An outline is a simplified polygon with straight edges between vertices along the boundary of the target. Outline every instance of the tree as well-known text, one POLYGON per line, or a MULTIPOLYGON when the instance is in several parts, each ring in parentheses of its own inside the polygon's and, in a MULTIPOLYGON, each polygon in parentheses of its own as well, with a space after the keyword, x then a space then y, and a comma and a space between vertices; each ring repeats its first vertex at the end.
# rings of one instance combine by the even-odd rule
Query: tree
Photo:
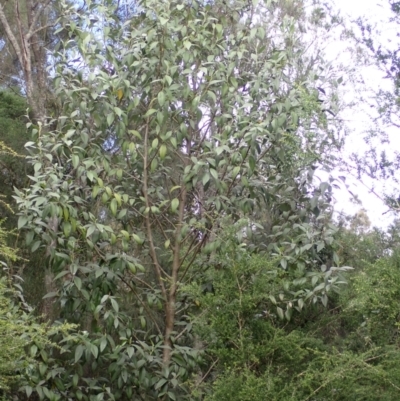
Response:
POLYGON ((252 233, 262 229, 253 213, 277 204, 266 251, 285 269, 295 272, 294 285, 304 284, 304 289, 284 301, 285 311, 278 306, 278 314, 289 319, 295 302, 326 301, 338 263, 337 255, 321 270, 322 261, 314 258, 325 246, 331 246, 333 228, 327 225, 330 214, 330 183, 317 183, 313 174, 320 164, 331 164, 330 151, 337 145, 318 97, 321 82, 331 91, 338 84, 313 73, 317 61, 310 59, 297 35, 297 22, 278 5, 242 1, 209 3, 146 0, 138 4, 138 13, 122 21, 108 3, 87 2, 88 12, 84 15, 62 2, 65 17, 61 22, 64 35, 71 39, 64 46, 55 78, 56 94, 62 103, 62 116, 51 122, 52 130, 32 129, 35 141, 28 142, 34 173, 32 186, 16 196, 21 211, 18 227, 27 229, 26 240, 35 252, 40 246, 46 250, 58 287, 51 295, 59 300, 61 317, 79 324, 89 335, 75 347, 73 360, 65 363, 65 377, 74 376, 74 382, 64 385, 72 398, 106 397, 125 400, 134 396, 144 399, 184 399, 187 388, 183 385, 197 368, 199 354, 188 317, 193 304, 185 294, 184 285, 203 278, 204 271, 215 263, 215 255, 226 250, 223 234, 227 226, 234 227, 239 238, 247 228, 245 243, 253 250, 252 233), (80 67, 70 60, 71 51, 77 54, 80 67), (310 61, 303 71, 301 60, 310 61))
POLYGON ((8 82, 14 87, 22 87, 35 120, 43 124, 46 114, 46 103, 48 99, 48 78, 46 69, 48 64, 48 54, 47 49, 54 46, 54 38, 52 33, 56 16, 56 8, 51 0, 16 0, 12 2, 0 1, 0 19, 2 39, 4 43, 3 54, 7 55, 2 60, 2 78, 3 84, 8 82))
POLYGON ((396 146, 388 146, 392 140, 394 134, 399 127, 399 64, 398 50, 399 44, 394 34, 388 42, 379 26, 390 26, 394 33, 399 22, 399 2, 390 0, 383 5, 393 15, 379 23, 362 18, 357 19, 353 27, 354 62, 357 66, 358 74, 355 90, 362 94, 356 101, 359 109, 369 122, 367 128, 363 131, 365 144, 361 153, 353 152, 350 158, 344 164, 353 177, 357 179, 379 200, 388 207, 387 212, 399 212, 399 195, 398 190, 399 178, 397 173, 399 169, 399 153, 396 146), (367 67, 368 74, 375 74, 377 79, 385 80, 383 84, 372 87, 363 75, 367 67))

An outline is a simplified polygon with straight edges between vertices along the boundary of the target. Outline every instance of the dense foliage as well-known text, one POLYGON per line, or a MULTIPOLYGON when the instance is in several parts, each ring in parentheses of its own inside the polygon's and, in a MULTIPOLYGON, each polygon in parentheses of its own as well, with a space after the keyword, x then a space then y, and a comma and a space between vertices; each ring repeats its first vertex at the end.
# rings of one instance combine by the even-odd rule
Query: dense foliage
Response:
POLYGON ((250 256, 244 252, 235 260, 225 257, 223 267, 212 273, 214 280, 214 293, 198 297, 204 310, 198 329, 198 334, 205 342, 208 356, 213 362, 214 370, 202 385, 208 390, 207 400, 307 400, 311 399, 348 400, 352 399, 369 400, 383 399, 392 400, 398 396, 399 378, 398 364, 400 355, 397 350, 398 316, 398 255, 386 258, 351 276, 350 287, 331 299, 327 308, 317 305, 295 313, 289 323, 282 325, 274 311, 268 295, 275 292, 282 284, 285 274, 275 272, 272 263, 259 256, 250 256), (380 291, 383 285, 386 291, 380 291))
MULTIPOLYGON (((27 164, 23 156, 25 153, 24 145, 29 138, 25 125, 24 117, 27 113, 27 105, 25 100, 21 95, 17 95, 11 92, 4 91, 0 93, 0 129, 2 133, 0 141, 0 167, 2 174, 0 175, 1 199, 9 204, 12 201, 13 187, 22 187, 28 184, 27 175, 28 173, 27 164)), ((3 202, 0 207, 3 218, 7 217, 11 217, 9 210, 3 202)))
MULTIPOLYGON (((212 1, 143 0, 136 2, 88 1, 78 6, 68 1, 38 2, 32 12, 31 19, 21 20, 16 8, 15 20, 29 31, 20 42, 42 39, 49 21, 49 34, 57 43, 57 50, 50 46, 53 66, 44 76, 45 52, 32 46, 32 64, 22 64, 25 85, 18 96, 9 92, 0 92, 0 123, 6 133, 0 139, 2 205, 10 216, 7 222, 10 231, 0 231, 0 259, 5 269, 0 286, 0 372, 4 398, 37 400, 233 400, 393 400, 399 397, 398 306, 400 278, 397 223, 386 232, 371 228, 365 213, 336 222, 333 217, 333 190, 336 181, 329 175, 337 166, 343 143, 336 115, 340 110, 339 88, 343 77, 324 60, 323 53, 311 37, 328 31, 334 22, 325 6, 299 1, 212 1), (29 93, 32 76, 38 77, 38 86, 29 93), (33 93, 47 93, 33 106, 33 93), (9 243, 21 247, 19 260, 9 243), (14 187, 14 204, 10 204, 10 187, 14 187), (22 119, 31 119, 25 131, 22 119), (24 291, 35 310, 24 300, 24 291), (25 95, 31 114, 26 113, 25 95)), ((0 1, 1 32, 12 43, 13 33, 2 19, 5 9, 0 1)))

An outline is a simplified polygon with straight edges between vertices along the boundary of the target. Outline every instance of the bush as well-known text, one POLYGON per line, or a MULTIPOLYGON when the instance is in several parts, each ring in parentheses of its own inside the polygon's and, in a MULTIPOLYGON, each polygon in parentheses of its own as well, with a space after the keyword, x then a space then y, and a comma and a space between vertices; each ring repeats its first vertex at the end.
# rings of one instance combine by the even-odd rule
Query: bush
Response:
MULTIPOLYGON (((206 401, 300 401, 394 400, 400 397, 400 351, 386 339, 378 346, 368 339, 377 330, 384 330, 386 323, 391 321, 391 328, 396 327, 400 282, 400 271, 397 267, 397 257, 382 260, 366 268, 367 272, 352 276, 353 286, 345 294, 334 297, 335 304, 324 309, 319 305, 306 305, 303 310, 295 312, 290 322, 282 321, 275 313, 269 295, 279 293, 286 280, 286 272, 276 273, 272 262, 261 256, 247 256, 226 262, 227 268, 219 268, 209 273, 213 280, 213 292, 203 294, 193 287, 193 293, 205 310, 196 329, 199 336, 204 342, 210 362, 215 367, 211 374, 205 373, 201 381, 206 401), (375 327, 360 327, 359 312, 353 305, 361 306, 366 313, 373 312, 369 309, 380 306, 382 313, 374 322, 375 327), (361 347, 354 347, 350 342, 361 342, 361 347), (347 321, 342 332, 337 329, 347 321), (385 286, 380 292, 378 283, 385 286), (337 330, 334 336, 330 330, 337 330)), ((208 365, 203 372, 210 371, 208 365)))

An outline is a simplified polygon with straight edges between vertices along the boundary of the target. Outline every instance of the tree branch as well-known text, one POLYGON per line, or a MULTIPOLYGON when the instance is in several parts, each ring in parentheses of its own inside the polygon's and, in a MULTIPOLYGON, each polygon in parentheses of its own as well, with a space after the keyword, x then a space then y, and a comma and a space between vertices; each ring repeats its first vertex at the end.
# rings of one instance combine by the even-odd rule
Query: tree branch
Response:
POLYGON ((55 24, 53 22, 52 24, 48 24, 33 31, 29 37, 26 36, 27 39, 29 39, 34 35, 39 32, 45 29, 52 27, 54 27, 55 24))
MULTIPOLYGON (((38 30, 45 29, 48 26, 40 28, 37 30, 34 30, 34 28, 37 22, 39 17, 48 6, 49 5, 51 0, 47 0, 43 7, 40 8, 37 12, 33 12, 32 20, 31 21, 29 29, 26 35, 25 36, 26 40, 29 40, 38 30)), ((33 7, 32 10, 33 11, 33 7)))
POLYGON ((159 283, 165 302, 166 303, 168 302, 168 298, 167 294, 162 278, 161 267, 159 264, 155 248, 151 226, 150 217, 150 202, 148 194, 148 170, 147 166, 148 162, 148 156, 149 116, 146 121, 145 129, 144 148, 143 162, 144 166, 144 170, 143 175, 144 175, 143 184, 143 195, 145 199, 145 204, 148 211, 145 215, 145 222, 149 244, 150 250, 150 255, 152 260, 155 267, 157 279, 159 283))
POLYGON ((14 49, 21 65, 23 65, 23 61, 22 52, 17 40, 13 32, 12 31, 10 26, 4 13, 4 9, 0 2, 0 21, 2 24, 6 33, 6 34, 14 49))

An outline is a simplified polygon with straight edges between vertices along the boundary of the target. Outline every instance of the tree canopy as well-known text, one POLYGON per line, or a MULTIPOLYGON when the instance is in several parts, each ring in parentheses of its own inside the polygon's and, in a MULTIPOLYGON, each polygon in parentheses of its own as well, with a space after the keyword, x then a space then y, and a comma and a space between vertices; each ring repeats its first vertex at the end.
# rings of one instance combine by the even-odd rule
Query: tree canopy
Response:
POLYGON ((16 337, 15 354, 0 355, 0 367, 11 379, 3 395, 20 399, 77 400, 287 400, 396 399, 399 390, 397 336, 398 235, 396 221, 388 232, 371 228, 365 213, 337 220, 334 216, 335 169, 340 168, 344 140, 337 114, 341 112, 340 88, 344 75, 329 63, 314 37, 325 37, 337 20, 325 5, 300 1, 212 1, 141 0, 136 2, 88 1, 78 4, 64 0, 32 3, 27 0, 18 2, 14 10, 0 3, 0 22, 8 45, 12 45, 24 78, 18 90, 0 92, 0 123, 5 125, 0 147, 2 171, 0 187, 10 217, 0 239, 5 281, 0 281, 0 340, 8 347, 16 337), (11 237, 20 248, 20 260, 9 246, 11 237), (14 15, 16 26, 5 21, 6 10, 14 15), (45 47, 43 41, 51 36, 52 45, 45 47), (21 16, 22 7, 26 8, 26 21, 21 16), (24 45, 30 51, 17 55, 24 45))

